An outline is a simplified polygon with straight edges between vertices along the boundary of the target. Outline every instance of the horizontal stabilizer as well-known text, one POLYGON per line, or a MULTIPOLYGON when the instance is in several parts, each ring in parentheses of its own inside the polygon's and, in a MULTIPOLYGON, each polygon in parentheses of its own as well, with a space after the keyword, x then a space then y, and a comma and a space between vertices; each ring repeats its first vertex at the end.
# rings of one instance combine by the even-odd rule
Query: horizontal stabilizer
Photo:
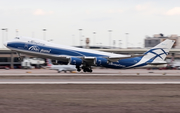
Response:
POLYGON ((134 54, 132 55, 128 55, 121 57, 108 57, 107 59, 112 62, 117 62, 118 60, 125 59, 129 58, 136 57, 144 56, 144 54, 134 54))
POLYGON ((165 61, 160 61, 162 62, 158 62, 146 63, 149 65, 160 65, 167 64, 167 62, 165 61))

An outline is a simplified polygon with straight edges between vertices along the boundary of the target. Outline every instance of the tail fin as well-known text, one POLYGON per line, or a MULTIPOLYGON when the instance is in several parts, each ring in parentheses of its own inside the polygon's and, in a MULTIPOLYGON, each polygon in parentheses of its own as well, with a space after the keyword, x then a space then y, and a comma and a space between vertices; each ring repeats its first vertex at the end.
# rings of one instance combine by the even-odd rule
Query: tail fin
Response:
POLYGON ((144 53, 144 54, 147 59, 151 59, 153 62, 156 61, 164 61, 164 60, 168 54, 173 45, 175 41, 174 40, 166 39, 166 40, 162 42, 156 46, 144 53))
POLYGON ((51 59, 46 59, 47 62, 47 66, 52 66, 53 65, 51 61, 51 59))

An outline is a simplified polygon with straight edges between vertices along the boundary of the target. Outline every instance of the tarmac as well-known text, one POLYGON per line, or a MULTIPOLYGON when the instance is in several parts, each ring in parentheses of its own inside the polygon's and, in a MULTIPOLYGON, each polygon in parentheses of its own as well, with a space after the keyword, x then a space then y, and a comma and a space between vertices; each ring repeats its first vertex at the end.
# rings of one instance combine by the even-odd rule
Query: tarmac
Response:
POLYGON ((69 73, 71 72, 65 73, 56 73, 58 72, 54 70, 42 69, 33 69, 29 70, 19 69, 12 69, 10 70, 1 70, 0 73, 0 84, 180 84, 180 70, 156 70, 136 69, 123 70, 105 69, 94 69, 92 73, 77 72, 69 73))
POLYGON ((83 74, 87 75, 88 74, 102 74, 104 75, 109 74, 124 75, 122 74, 126 75, 130 74, 129 75, 133 74, 132 75, 136 74, 136 75, 138 74, 143 75, 150 74, 148 75, 161 74, 159 75, 163 74, 178 75, 180 75, 180 70, 155 70, 139 69, 111 69, 101 68, 103 69, 98 68, 97 69, 93 69, 93 72, 91 73, 85 73, 81 71, 82 72, 75 72, 71 73, 69 72, 65 73, 63 72, 59 73, 58 74, 56 70, 42 69, 11 69, 7 70, 3 69, 0 69, 0 76, 2 75, 6 75, 10 74, 8 75, 25 74, 23 75, 27 74, 28 75, 33 74, 48 75, 46 74, 61 75, 66 75, 71 74, 76 75, 83 74))
POLYGON ((180 113, 180 87, 179 83, 180 79, 180 70, 157 70, 135 69, 124 70, 102 69, 94 69, 93 73, 74 72, 74 73, 66 72, 68 73, 58 73, 54 70, 40 69, 25 70, 21 69, 12 69, 8 70, 0 69, 0 113, 100 113, 166 113, 180 113))

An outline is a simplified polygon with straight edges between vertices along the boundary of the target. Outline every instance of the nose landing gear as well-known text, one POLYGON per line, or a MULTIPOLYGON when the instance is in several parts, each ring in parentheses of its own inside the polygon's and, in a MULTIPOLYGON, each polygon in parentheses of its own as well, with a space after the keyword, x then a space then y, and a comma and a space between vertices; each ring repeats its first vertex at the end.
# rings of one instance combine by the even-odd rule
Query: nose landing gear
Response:
POLYGON ((23 60, 23 58, 20 53, 16 52, 18 56, 18 60, 22 62, 23 60))

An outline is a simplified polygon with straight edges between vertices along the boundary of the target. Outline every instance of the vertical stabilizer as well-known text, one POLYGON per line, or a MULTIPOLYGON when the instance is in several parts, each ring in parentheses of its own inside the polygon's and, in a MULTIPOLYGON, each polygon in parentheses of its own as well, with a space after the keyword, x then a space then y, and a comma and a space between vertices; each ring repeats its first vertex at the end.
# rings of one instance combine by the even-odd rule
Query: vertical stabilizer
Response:
POLYGON ((51 61, 51 59, 46 59, 47 62, 47 66, 52 66, 53 65, 51 61))
POLYGON ((154 64, 158 65, 162 64, 166 64, 166 62, 164 60, 168 54, 173 45, 175 41, 173 40, 166 39, 166 40, 162 42, 156 46, 144 53, 144 54, 141 58, 141 60, 137 63, 129 67, 135 67, 144 66, 148 64, 154 64))
POLYGON ((166 40, 157 45, 151 49, 144 53, 146 58, 149 59, 158 60, 156 61, 160 60, 163 61, 165 59, 173 45, 175 41, 174 40, 166 39, 166 40))

